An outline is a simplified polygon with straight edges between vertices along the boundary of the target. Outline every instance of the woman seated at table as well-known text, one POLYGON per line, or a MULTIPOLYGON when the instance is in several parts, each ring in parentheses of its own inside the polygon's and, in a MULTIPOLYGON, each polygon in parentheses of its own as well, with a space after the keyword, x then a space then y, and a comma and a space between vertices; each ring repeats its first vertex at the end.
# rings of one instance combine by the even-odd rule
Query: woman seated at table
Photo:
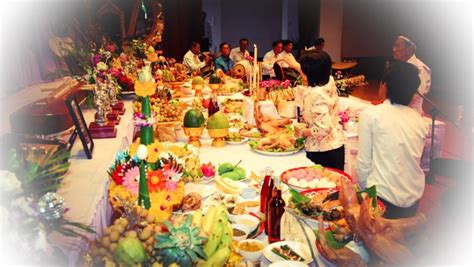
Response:
POLYGON ((359 120, 359 145, 357 163, 357 170, 359 182, 362 187, 370 187, 375 185, 379 199, 386 205, 385 217, 390 219, 415 216, 419 200, 423 194, 425 182, 424 174, 420 166, 420 162, 426 138, 429 132, 429 126, 419 113, 414 109, 408 106, 414 95, 420 83, 417 68, 407 62, 397 62, 391 66, 382 80, 381 90, 386 92, 387 98, 382 104, 370 107, 361 113, 359 120))
POLYGON ((302 57, 300 61, 302 70, 308 81, 308 85, 304 90, 302 115, 306 125, 302 128, 296 127, 297 136, 306 137, 305 148, 308 159, 317 164, 341 170, 344 170, 344 147, 345 135, 339 122, 339 102, 337 90, 333 77, 331 75, 331 58, 326 52, 322 51, 321 52, 308 54, 302 57))

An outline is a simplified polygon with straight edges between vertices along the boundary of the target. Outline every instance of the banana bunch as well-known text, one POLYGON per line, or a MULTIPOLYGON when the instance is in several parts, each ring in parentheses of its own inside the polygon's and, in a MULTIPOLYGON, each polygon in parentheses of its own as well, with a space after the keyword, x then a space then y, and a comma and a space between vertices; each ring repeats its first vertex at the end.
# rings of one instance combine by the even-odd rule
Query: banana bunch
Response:
POLYGON ((208 235, 208 240, 203 249, 208 258, 206 262, 201 262, 198 266, 206 267, 223 266, 230 257, 233 234, 232 226, 228 220, 227 213, 224 203, 220 205, 210 207, 202 219, 196 214, 196 220, 193 216, 193 223, 201 223, 203 231, 205 231, 208 235))
POLYGON ((276 106, 281 101, 293 101, 295 98, 295 89, 293 88, 289 88, 287 89, 279 90, 275 90, 268 93, 268 97, 276 106))
POLYGON ((187 182, 196 182, 200 181, 203 175, 201 168, 201 164, 200 160, 198 156, 194 157, 186 158, 185 163, 185 172, 183 177, 186 183, 187 182))
POLYGON ((222 192, 230 194, 240 194, 242 189, 236 182, 229 178, 216 177, 215 180, 215 181, 217 188, 221 190, 222 192))

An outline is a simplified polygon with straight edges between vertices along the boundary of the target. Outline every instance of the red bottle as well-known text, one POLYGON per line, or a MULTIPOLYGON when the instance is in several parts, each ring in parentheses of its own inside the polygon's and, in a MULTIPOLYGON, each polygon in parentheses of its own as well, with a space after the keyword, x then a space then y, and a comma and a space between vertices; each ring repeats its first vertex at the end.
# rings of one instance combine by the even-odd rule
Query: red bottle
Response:
POLYGON ((269 201, 267 207, 267 215, 266 226, 268 239, 269 243, 281 241, 280 236, 280 225, 282 216, 285 211, 284 206, 285 208, 285 203, 281 196, 281 190, 279 186, 279 181, 277 181, 277 187, 273 190, 271 199, 269 201))
POLYGON ((219 107, 217 99, 215 96, 212 96, 210 100, 210 101, 208 109, 208 115, 209 117, 213 115, 215 113, 219 111, 219 107))
POLYGON ((263 183, 261 188, 260 203, 260 213, 265 214, 266 207, 268 201, 271 196, 272 188, 273 190, 272 170, 270 167, 266 167, 265 170, 265 175, 263 183))

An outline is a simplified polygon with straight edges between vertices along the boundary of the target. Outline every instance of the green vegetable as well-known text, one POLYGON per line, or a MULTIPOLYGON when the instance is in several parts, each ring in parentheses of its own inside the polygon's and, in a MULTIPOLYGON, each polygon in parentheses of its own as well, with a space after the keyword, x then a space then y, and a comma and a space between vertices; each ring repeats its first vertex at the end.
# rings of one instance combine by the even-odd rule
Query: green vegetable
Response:
POLYGON ((332 248, 336 249, 340 249, 344 247, 346 244, 347 243, 340 242, 336 240, 332 232, 330 231, 325 231, 325 236, 329 246, 332 248))
POLYGON ((377 200, 377 196, 376 187, 374 184, 373 186, 364 190, 358 192, 358 194, 360 197, 363 192, 367 193, 368 197, 372 198, 372 205, 375 209, 378 205, 377 200))
POLYGON ((303 195, 294 189, 292 188, 290 188, 291 200, 293 203, 298 204, 302 203, 306 203, 312 200, 308 197, 303 195))

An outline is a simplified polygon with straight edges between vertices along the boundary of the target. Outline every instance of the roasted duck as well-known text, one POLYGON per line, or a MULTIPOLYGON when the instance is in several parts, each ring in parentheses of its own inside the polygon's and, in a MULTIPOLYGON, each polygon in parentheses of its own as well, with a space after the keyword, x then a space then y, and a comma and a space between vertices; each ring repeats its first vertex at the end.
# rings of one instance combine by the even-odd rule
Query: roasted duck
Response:
POLYGON ((254 115, 257 127, 262 133, 270 134, 274 134, 280 132, 285 131, 287 125, 291 124, 291 120, 286 118, 284 119, 276 119, 266 116, 262 113, 260 109, 260 104, 259 106, 258 101, 254 101, 254 115))

